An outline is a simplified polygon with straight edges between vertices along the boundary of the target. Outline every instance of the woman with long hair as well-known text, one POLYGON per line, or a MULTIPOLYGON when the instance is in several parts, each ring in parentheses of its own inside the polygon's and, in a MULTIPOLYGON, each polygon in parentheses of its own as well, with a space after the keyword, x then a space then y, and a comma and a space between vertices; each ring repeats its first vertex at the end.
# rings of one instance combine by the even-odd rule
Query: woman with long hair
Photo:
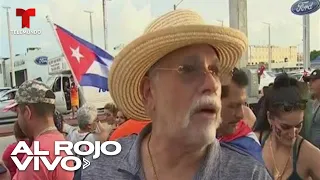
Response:
POLYGON ((117 113, 116 119, 117 127, 119 126, 128 120, 128 119, 124 114, 123 112, 119 110, 117 113))
POLYGON ((264 108, 261 116, 254 129, 263 149, 263 157, 266 167, 273 176, 275 180, 300 180, 309 178, 316 179, 320 179, 320 150, 299 135, 302 127, 304 115, 304 111, 306 107, 306 97, 297 80, 291 78, 286 74, 280 74, 275 80, 274 85, 270 88, 265 100, 264 108))
POLYGON ((104 107, 105 117, 106 115, 106 120, 109 125, 113 125, 115 128, 116 122, 116 118, 118 110, 118 109, 114 103, 107 103, 104 107))

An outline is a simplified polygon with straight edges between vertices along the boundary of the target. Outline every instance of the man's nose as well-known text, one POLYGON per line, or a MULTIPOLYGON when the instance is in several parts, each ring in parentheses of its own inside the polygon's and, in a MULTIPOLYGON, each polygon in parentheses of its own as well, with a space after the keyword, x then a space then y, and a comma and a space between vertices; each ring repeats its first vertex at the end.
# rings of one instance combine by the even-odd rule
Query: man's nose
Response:
POLYGON ((242 106, 239 108, 237 108, 236 113, 236 118, 239 119, 243 119, 244 117, 243 109, 242 106))
MULTIPOLYGON (((221 85, 219 77, 211 74, 212 73, 207 72, 203 74, 204 78, 203 76, 203 81, 201 82, 204 82, 200 85, 202 93, 207 93, 211 94, 214 93, 218 94, 217 92, 219 88, 221 85)), ((221 92, 218 93, 221 94, 221 92)))

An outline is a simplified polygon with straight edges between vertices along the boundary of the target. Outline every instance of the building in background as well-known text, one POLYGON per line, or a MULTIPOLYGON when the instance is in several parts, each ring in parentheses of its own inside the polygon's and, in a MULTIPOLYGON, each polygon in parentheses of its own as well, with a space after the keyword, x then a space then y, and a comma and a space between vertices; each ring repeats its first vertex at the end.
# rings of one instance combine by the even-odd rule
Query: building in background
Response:
MULTIPOLYGON (((290 70, 301 69, 303 68, 303 63, 301 58, 299 55, 298 51, 297 46, 282 47, 275 46, 271 46, 271 69, 274 71, 280 71, 284 69, 290 71, 290 70)), ((267 66, 268 66, 269 54, 268 55, 269 50, 268 46, 260 46, 250 45, 248 50, 249 52, 249 56, 247 65, 250 67, 258 67, 263 64, 267 66)))
MULTIPOLYGON (((33 48, 27 48, 26 54, 16 54, 14 58, 14 65, 16 82, 16 86, 21 85, 24 81, 34 79, 40 79, 45 82, 49 78, 48 67, 48 59, 61 55, 61 53, 53 53, 43 52, 38 46, 33 48)), ((9 58, 0 58, 0 87, 10 87, 12 83, 11 78, 11 64, 9 58)))

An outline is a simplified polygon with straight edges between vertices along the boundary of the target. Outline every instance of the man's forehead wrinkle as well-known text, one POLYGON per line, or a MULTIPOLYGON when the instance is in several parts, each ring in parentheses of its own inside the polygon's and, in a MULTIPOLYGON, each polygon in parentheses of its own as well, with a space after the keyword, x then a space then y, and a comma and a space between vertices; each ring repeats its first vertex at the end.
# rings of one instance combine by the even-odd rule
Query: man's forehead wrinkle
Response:
POLYGON ((182 64, 183 63, 187 63, 191 64, 190 63, 194 64, 201 59, 200 58, 198 55, 192 54, 190 55, 183 55, 180 60, 182 64))
POLYGON ((190 63, 194 64, 198 62, 203 58, 207 58, 211 61, 213 61, 219 68, 220 64, 221 64, 216 51, 212 46, 209 53, 208 49, 205 51, 198 51, 203 48, 198 48, 198 50, 194 50, 194 49, 187 46, 176 50, 166 55, 161 58, 153 65, 152 65, 147 74, 148 75, 149 75, 153 74, 154 70, 159 67, 166 68, 170 68, 171 66, 183 63, 190 63))

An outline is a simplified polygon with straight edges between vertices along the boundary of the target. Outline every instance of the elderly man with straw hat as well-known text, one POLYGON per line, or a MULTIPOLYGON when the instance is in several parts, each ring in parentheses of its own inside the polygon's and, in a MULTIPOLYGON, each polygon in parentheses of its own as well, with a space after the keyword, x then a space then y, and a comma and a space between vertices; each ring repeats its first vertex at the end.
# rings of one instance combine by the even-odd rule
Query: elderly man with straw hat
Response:
POLYGON ((272 179, 265 167, 246 153, 219 142, 216 138, 216 131, 221 121, 221 85, 227 83, 231 73, 247 46, 247 37, 235 29, 213 26, 204 24, 202 19, 197 13, 187 10, 177 10, 168 13, 158 18, 147 27, 144 34, 126 46, 115 58, 109 76, 110 93, 115 103, 128 117, 142 120, 151 119, 152 123, 146 126, 139 135, 132 135, 118 140, 122 147, 121 153, 115 156, 101 155, 98 159, 91 160, 91 165, 82 172, 82 180, 102 180, 106 179, 125 180, 133 179, 146 180, 213 179, 225 180, 236 179, 272 179))

